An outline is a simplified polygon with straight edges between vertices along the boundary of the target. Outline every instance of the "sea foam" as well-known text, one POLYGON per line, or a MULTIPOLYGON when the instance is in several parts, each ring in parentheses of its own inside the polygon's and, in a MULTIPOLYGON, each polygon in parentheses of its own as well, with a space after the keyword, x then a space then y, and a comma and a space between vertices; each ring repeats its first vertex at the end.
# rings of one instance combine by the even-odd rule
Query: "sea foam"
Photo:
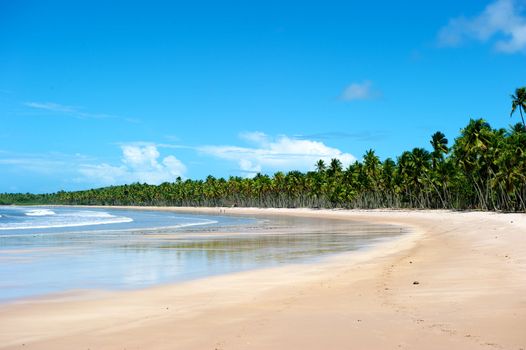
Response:
POLYGON ((46 216, 55 215, 57 214, 53 211, 48 209, 33 209, 35 210, 30 210, 25 213, 26 216, 46 216))
POLYGON ((5 222, 0 223, 0 230, 46 229, 51 228, 74 227, 111 224, 128 223, 133 221, 133 219, 125 216, 118 216, 102 211, 76 210, 59 210, 55 211, 44 208, 33 209, 23 208, 15 208, 19 213, 17 218, 16 212, 7 217, 12 219, 5 222))

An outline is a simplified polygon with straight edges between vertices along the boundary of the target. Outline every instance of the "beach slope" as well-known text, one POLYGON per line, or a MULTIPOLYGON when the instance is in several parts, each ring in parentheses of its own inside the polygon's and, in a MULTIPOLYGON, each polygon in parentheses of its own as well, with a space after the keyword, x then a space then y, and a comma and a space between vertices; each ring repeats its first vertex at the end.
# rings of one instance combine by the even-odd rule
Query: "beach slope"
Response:
MULTIPOLYGON (((0 306, 0 349, 447 349, 526 349, 526 215, 476 212, 424 211, 345 211, 294 209, 288 210, 227 208, 223 210, 230 214, 269 215, 290 215, 388 223, 411 227, 415 233, 380 245, 374 249, 342 255, 316 264, 298 265, 218 276, 190 282, 126 292, 72 293, 0 306)), ((217 214, 220 209, 212 208, 200 211, 217 214)), ((195 211, 195 208, 182 208, 177 211, 195 211)))

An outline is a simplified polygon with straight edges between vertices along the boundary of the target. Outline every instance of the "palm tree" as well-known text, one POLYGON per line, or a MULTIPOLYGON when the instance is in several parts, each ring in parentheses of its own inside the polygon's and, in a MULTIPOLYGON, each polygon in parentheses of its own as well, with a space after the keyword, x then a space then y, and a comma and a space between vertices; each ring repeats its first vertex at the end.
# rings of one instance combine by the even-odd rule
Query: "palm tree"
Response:
POLYGON ((317 173, 323 173, 326 169, 326 165, 323 159, 321 159, 317 161, 315 165, 317 173))
POLYGON ((377 175, 381 163, 378 157, 372 149, 369 149, 365 154, 363 158, 364 160, 364 165, 368 174, 373 177, 377 175))
POLYGON ((515 95, 511 95, 512 101, 512 107, 510 115, 511 117, 518 107, 518 109, 520 113, 523 125, 526 126, 524 119, 523 112, 526 112, 526 87, 520 87, 522 88, 517 88, 515 92, 515 95))
POLYGON ((472 187, 475 191, 478 198, 478 203, 471 203, 475 206, 480 206, 483 210, 488 208, 488 195, 487 186, 491 171, 491 167, 494 159, 491 155, 492 149, 491 145, 494 138, 494 131, 486 121, 482 119, 475 120, 471 119, 469 123, 465 128, 461 130, 461 136, 457 138, 454 147, 454 156, 458 167, 470 181, 472 187))
POLYGON ((433 169, 436 169, 438 161, 443 160, 443 155, 447 154, 449 151, 447 144, 448 144, 448 140, 442 132, 438 131, 432 135, 430 143, 433 148, 432 157, 432 161, 433 169))
POLYGON ((516 133, 526 133, 526 126, 520 123, 516 123, 515 125, 511 126, 510 131, 508 136, 512 135, 516 133))
POLYGON ((380 180, 380 169, 381 163, 378 157, 372 149, 368 149, 363 157, 364 162, 363 162, 365 174, 367 176, 369 189, 374 191, 378 189, 380 180))
POLYGON ((336 158, 332 158, 329 167, 327 170, 329 176, 331 177, 335 177, 339 175, 342 171, 342 164, 340 160, 336 158))
POLYGON ((457 138, 454 151, 456 156, 460 162, 466 164, 467 168, 466 171, 470 171, 477 161, 484 156, 488 149, 491 137, 491 132, 492 130, 490 126, 485 120, 481 119, 473 120, 472 118, 467 126, 461 130, 461 135, 457 138))

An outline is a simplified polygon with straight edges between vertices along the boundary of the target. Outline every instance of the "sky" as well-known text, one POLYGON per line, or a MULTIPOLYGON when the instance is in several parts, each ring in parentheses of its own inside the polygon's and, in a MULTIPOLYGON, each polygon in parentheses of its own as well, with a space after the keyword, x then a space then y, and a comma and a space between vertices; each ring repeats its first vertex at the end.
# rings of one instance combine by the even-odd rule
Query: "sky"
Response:
POLYGON ((156 184, 177 179, 238 176, 253 177, 257 172, 272 174, 277 171, 310 170, 318 159, 340 158, 345 165, 359 159, 371 148, 382 159, 395 157, 415 147, 430 148, 430 136, 440 129, 452 142, 471 118, 484 118, 494 127, 508 127, 519 120, 517 115, 510 119, 511 95, 517 87, 526 85, 526 0, 362 1, 96 1, 0 1, 0 192, 50 192, 82 189, 136 182, 156 184))

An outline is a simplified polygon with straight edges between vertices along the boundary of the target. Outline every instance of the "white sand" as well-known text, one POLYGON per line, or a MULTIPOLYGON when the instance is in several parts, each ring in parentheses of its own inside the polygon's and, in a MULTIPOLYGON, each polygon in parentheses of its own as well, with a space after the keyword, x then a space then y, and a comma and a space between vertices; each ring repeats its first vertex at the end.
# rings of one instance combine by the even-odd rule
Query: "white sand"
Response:
MULTIPOLYGON (((261 214, 309 216, 389 223, 413 227, 416 233, 360 253, 353 252, 315 265, 298 265, 240 273, 136 291, 89 294, 70 294, 0 306, 0 349, 317 349, 526 349, 526 215, 476 212, 418 211, 339 211, 296 209, 253 209, 227 208, 228 213, 257 215, 261 214)), ((217 214, 220 209, 210 208, 199 211, 217 214)), ((195 211, 195 208, 181 208, 176 211, 195 211)))

